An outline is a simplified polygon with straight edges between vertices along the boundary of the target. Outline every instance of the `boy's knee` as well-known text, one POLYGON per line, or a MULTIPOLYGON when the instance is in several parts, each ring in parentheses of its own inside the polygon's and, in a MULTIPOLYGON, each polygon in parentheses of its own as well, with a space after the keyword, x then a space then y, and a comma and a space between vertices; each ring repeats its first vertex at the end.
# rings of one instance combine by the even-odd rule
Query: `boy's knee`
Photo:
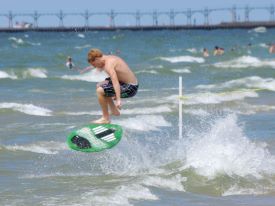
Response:
POLYGON ((96 93, 100 95, 104 95, 104 91, 102 87, 97 87, 96 89, 96 93))

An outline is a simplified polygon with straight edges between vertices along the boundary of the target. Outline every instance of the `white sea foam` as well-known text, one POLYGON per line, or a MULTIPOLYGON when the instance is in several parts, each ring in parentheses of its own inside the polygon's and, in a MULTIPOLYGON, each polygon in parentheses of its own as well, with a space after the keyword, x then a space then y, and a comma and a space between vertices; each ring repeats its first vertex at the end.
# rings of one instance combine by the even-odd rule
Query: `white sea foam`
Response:
POLYGON ((268 193, 268 188, 264 187, 260 188, 244 188, 237 185, 234 185, 232 186, 224 192, 223 192, 222 196, 226 196, 239 195, 263 195, 268 193))
POLYGON ((173 63, 185 62, 196 63, 203 63, 205 62, 204 58, 199 57, 187 56, 178 56, 176 57, 160 57, 160 59, 173 63))
POLYGON ((161 69, 165 67, 162 65, 150 65, 149 68, 152 69, 161 69))
POLYGON ((47 70, 43 68, 31 68, 27 69, 27 70, 23 72, 23 78, 31 77, 42 78, 47 78, 47 70))
POLYGON ((14 79, 18 79, 18 78, 15 74, 11 73, 3 72, 5 71, 0 71, 0 79, 7 79, 5 78, 14 79))
POLYGON ((171 71, 175 72, 176 73, 191 73, 191 71, 189 69, 185 68, 181 69, 172 69, 171 71))
POLYGON ((258 113, 267 112, 275 110, 275 106, 271 105, 254 105, 248 104, 244 102, 240 103, 239 103, 236 105, 231 107, 227 107, 223 109, 223 111, 229 113, 233 113, 245 115, 250 115, 258 113))
POLYGON ((99 82, 104 80, 108 75, 103 71, 101 72, 96 69, 94 69, 90 71, 83 74, 77 75, 64 75, 61 77, 62 79, 73 80, 77 80, 91 82, 99 82))
POLYGON ((225 118, 215 121, 211 129, 203 134, 199 134, 198 136, 191 137, 186 150, 186 167, 194 168, 200 175, 206 176, 209 178, 213 178, 219 174, 226 174, 230 176, 236 175, 244 177, 251 175, 257 178, 262 178, 264 174, 275 174, 275 157, 271 155, 264 144, 258 144, 250 140, 244 135, 242 127, 238 126, 237 115, 230 115, 225 118))
POLYGON ((220 68, 251 68, 268 67, 275 68, 275 61, 271 59, 272 60, 266 59, 267 60, 262 60, 256 57, 248 56, 244 56, 231 60, 228 61, 215 63, 214 66, 220 68))
POLYGON ((13 47, 17 48, 19 46, 26 45, 39 46, 42 44, 38 42, 38 43, 31 42, 27 41, 25 41, 21 38, 11 37, 9 39, 12 43, 13 41, 13 47))
POLYGON ((253 31, 257 33, 265 33, 267 31, 266 27, 256 27, 253 31))
POLYGON ((31 104, 27 104, 11 103, 0 103, 0 109, 12 109, 12 110, 21 112, 29 115, 42 116, 52 116, 52 111, 48 109, 41 107, 36 106, 31 104))
POLYGON ((110 205, 132 206, 132 204, 128 201, 131 200, 158 200, 157 196, 151 193, 151 191, 147 188, 138 184, 133 184, 131 185, 123 186, 118 186, 112 190, 108 191, 101 189, 90 192, 84 193, 81 198, 82 199, 91 202, 95 205, 109 206, 110 205))
POLYGON ((269 46, 265 43, 260 43, 259 46, 263 48, 269 48, 269 46))
POLYGON ((86 44, 82 46, 76 46, 75 49, 81 50, 86 48, 90 48, 92 46, 90 44, 86 44))
POLYGON ((121 110, 121 114, 157 114, 171 112, 172 110, 170 106, 166 105, 158 105, 160 106, 151 107, 141 108, 129 109, 121 110))
POLYGON ((166 178, 157 176, 152 176, 148 177, 142 181, 143 185, 156 187, 161 188, 168 189, 176 191, 185 191, 184 187, 182 183, 182 182, 186 181, 186 178, 181 176, 182 175, 178 174, 173 177, 166 178))
POLYGON ((258 97, 258 94, 254 91, 234 91, 230 92, 218 93, 213 93, 209 92, 201 93, 189 94, 184 96, 183 103, 187 105, 204 104, 218 104, 224 102, 235 101, 242 100, 248 97, 258 97))
MULTIPOLYGON (((219 92, 216 93, 212 92, 205 92, 195 93, 185 94, 181 99, 183 103, 183 104, 187 105, 208 104, 219 104, 224 102, 237 101, 243 100, 246 98, 254 98, 259 96, 256 91, 252 90, 235 90, 237 91, 219 92)), ((172 95, 158 100, 158 103, 169 103, 178 104, 179 99, 178 95, 172 95)), ((207 113, 198 110, 197 112, 187 110, 187 112, 189 112, 193 114, 197 113, 197 115, 207 116, 207 113)))
MULTIPOLYGON (((256 88, 255 91, 258 89, 268 90, 275 91, 275 79, 271 78, 263 78, 256 76, 250 76, 252 77, 247 77, 233 80, 229 81, 219 84, 203 85, 199 85, 195 87, 198 89, 213 89, 217 88, 221 89, 228 88, 238 88, 242 87, 251 88, 251 91, 253 91, 252 87, 253 88, 256 88)), ((244 91, 240 90, 240 93, 245 92, 245 89, 244 91)), ((249 92, 249 90, 246 91, 249 92)))
POLYGON ((5 146, 6 149, 13 151, 25 151, 34 153, 47 154, 56 154, 61 150, 66 150, 67 148, 66 144, 63 142, 56 142, 50 141, 52 142, 37 142, 32 144, 24 145, 13 145, 5 146))
MULTIPOLYGON (((131 114, 157 114, 170 112, 173 110, 167 105, 159 105, 161 106, 149 107, 143 108, 127 109, 123 109, 120 111, 122 115, 131 114)), ((101 111, 84 111, 80 112, 65 112, 65 114, 70 115, 76 115, 74 116, 83 115, 100 115, 101 113, 101 111)))
POLYGON ((36 43, 32 42, 29 42, 27 43, 33 46, 41 46, 41 43, 40 42, 36 43))
POLYGON ((198 53, 198 50, 195 48, 189 48, 185 50, 187 51, 194 54, 194 53, 198 53))
POLYGON ((210 114, 206 111, 202 109, 186 109, 182 112, 189 114, 191 114, 197 116, 209 116, 210 114))
POLYGON ((243 104, 241 105, 240 106, 241 110, 240 113, 243 114, 254 114, 258 112, 266 112, 275 110, 275 106, 273 105, 253 105, 247 104, 243 104))
POLYGON ((114 121, 114 123, 122 125, 127 128, 142 131, 155 131, 160 130, 160 127, 168 127, 172 126, 171 123, 167 122, 161 115, 137 115, 139 116, 128 118, 126 118, 119 120, 114 121))
POLYGON ((85 38, 85 35, 81 33, 80 32, 77 36, 80 38, 85 38))
POLYGON ((159 73, 155 70, 140 70, 134 73, 137 73, 135 74, 146 73, 153 74, 157 74, 159 73))
POLYGON ((24 43, 23 39, 14 37, 11 37, 8 39, 19 45, 23 45, 25 42, 24 43))

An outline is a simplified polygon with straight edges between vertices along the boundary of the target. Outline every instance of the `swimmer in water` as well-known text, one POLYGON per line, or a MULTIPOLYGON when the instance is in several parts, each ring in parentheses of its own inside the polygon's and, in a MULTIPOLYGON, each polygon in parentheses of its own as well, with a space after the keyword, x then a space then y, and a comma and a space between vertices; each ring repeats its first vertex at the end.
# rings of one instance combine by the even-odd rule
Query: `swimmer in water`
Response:
POLYGON ((74 63, 72 61, 72 57, 68 56, 66 64, 66 68, 67 67, 70 69, 74 69, 75 67, 74 63))

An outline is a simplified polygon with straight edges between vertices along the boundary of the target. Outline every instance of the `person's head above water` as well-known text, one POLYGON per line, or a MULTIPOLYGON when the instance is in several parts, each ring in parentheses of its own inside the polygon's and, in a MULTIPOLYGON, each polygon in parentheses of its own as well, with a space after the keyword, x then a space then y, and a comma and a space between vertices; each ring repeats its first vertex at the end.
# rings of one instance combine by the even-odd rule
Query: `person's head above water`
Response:
POLYGON ((105 62, 102 58, 104 54, 98 49, 95 48, 91 49, 88 53, 87 61, 93 66, 98 68, 102 68, 104 66, 105 62))

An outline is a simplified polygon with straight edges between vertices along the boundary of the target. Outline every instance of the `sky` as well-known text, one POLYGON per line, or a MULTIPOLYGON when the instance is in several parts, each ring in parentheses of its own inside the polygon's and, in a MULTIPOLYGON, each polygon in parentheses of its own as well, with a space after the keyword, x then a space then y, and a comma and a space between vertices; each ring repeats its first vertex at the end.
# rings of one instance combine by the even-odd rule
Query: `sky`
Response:
MULTIPOLYGON (((126 0, 65 0, 1 0, 0 16, 0 27, 8 26, 8 18, 1 15, 2 14, 6 14, 10 11, 17 13, 33 13, 35 10, 44 13, 58 13, 61 9, 64 12, 83 12, 88 9, 91 12, 109 12, 112 10, 119 12, 135 12, 138 10, 146 12, 153 12, 154 10, 161 11, 169 11, 173 9, 176 11, 187 10, 188 8, 193 9, 203 9, 207 7, 210 9, 219 8, 231 8, 234 4, 238 7, 244 7, 248 5, 252 7, 267 7, 273 4, 275 5, 275 0, 164 0, 135 0, 137 1, 126 0)), ((230 12, 217 12, 215 13, 211 13, 210 18, 210 23, 217 23, 221 21, 231 21, 231 16, 230 12)), ((64 19, 64 26, 76 25, 83 26, 85 22, 84 18, 79 16, 66 16, 64 19)), ((40 26, 44 26, 48 25, 57 26, 59 25, 59 19, 55 16, 41 16, 38 22, 40 26)), ((136 21, 134 16, 122 16, 118 15, 115 19, 116 25, 135 25, 136 21)), ((92 16, 89 20, 89 25, 107 25, 111 22, 107 15, 105 16, 92 16)), ((267 10, 254 10, 250 15, 251 20, 269 20, 270 16, 267 10)), ((203 15, 194 15, 192 18, 192 23, 202 24, 204 21, 203 15)), ((29 17, 18 16, 14 18, 14 22, 23 22, 21 21, 33 22, 33 18, 29 17)), ((141 20, 141 24, 153 24, 152 16, 142 16, 141 20)), ((169 16, 160 16, 158 20, 159 24, 169 24, 169 16)), ((186 17, 182 16, 176 16, 175 21, 176 24, 186 23, 186 17)), ((239 11, 237 14, 240 21, 244 20, 244 11, 239 11)))

